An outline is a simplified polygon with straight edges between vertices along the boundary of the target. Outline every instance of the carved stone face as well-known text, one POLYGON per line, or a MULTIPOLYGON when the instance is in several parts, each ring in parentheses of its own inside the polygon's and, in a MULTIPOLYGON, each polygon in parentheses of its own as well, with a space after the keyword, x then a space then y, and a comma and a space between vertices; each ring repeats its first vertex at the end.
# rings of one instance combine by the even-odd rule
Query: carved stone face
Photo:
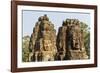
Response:
POLYGON ((44 40, 44 50, 49 51, 51 50, 52 46, 51 40, 44 40))

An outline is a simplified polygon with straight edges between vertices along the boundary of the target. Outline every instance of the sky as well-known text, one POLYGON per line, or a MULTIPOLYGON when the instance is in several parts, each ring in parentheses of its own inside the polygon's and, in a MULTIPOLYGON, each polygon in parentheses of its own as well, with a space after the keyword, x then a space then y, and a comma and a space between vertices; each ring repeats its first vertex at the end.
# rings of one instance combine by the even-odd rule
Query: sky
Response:
POLYGON ((33 27, 34 27, 36 22, 37 22, 39 17, 45 15, 43 14, 47 14, 47 16, 48 16, 50 21, 54 24, 54 28, 56 29, 56 34, 58 32, 58 28, 62 26, 62 22, 68 18, 73 19, 78 19, 80 21, 84 22, 88 25, 90 25, 90 14, 88 13, 84 13, 70 12, 64 12, 58 11, 60 12, 56 11, 58 12, 54 11, 41 11, 37 10, 39 11, 33 10, 22 10, 22 22, 23 30, 22 28, 23 34, 23 36, 29 35, 30 37, 33 31, 33 27))

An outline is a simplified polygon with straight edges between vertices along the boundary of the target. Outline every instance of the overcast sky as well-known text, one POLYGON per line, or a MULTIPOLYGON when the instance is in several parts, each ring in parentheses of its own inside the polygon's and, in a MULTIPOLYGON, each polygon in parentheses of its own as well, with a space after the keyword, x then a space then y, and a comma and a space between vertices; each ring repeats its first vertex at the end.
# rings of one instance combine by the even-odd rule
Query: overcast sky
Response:
POLYGON ((27 10, 23 10, 22 12, 22 16, 23 22, 22 20, 23 31, 22 29, 23 33, 23 36, 29 35, 30 37, 33 30, 33 26, 34 27, 36 22, 37 22, 39 17, 45 15, 43 14, 47 14, 47 16, 48 16, 50 21, 54 24, 56 30, 58 33, 58 28, 62 26, 62 21, 66 20, 68 18, 75 19, 73 18, 78 19, 83 22, 84 22, 89 25, 90 25, 90 14, 88 13, 83 13, 69 12, 62 12, 58 11, 60 12, 48 11, 37 11, 33 10, 29 11, 27 10))

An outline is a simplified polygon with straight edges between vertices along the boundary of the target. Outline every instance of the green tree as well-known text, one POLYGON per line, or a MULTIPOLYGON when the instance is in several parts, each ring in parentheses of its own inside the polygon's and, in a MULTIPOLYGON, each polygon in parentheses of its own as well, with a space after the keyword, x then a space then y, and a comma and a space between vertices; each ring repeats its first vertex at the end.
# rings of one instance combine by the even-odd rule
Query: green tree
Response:
POLYGON ((22 61, 24 62, 28 62, 29 60, 29 45, 30 37, 29 36, 25 36, 23 37, 22 46, 22 61))
POLYGON ((88 25, 86 23, 80 22, 81 26, 81 30, 83 30, 84 36, 83 34, 84 39, 84 43, 86 50, 88 56, 90 57, 90 29, 88 25))

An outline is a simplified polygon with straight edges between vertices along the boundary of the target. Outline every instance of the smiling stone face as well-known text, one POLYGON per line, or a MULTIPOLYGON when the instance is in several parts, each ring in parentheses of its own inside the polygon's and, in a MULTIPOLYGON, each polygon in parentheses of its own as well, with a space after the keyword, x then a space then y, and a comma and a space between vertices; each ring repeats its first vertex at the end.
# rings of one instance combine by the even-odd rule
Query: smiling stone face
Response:
POLYGON ((33 52, 35 56, 36 57, 33 56, 35 62, 36 60, 36 59, 40 58, 35 54, 38 50, 39 53, 41 53, 41 59, 42 57, 41 61, 54 60, 54 56, 56 52, 57 48, 56 47, 56 33, 54 27, 54 25, 50 22, 48 17, 46 16, 48 15, 44 15, 44 16, 39 17, 38 22, 37 21, 35 28, 34 26, 33 32, 31 37, 30 46, 28 47, 32 48, 30 49, 34 51, 33 52))
POLYGON ((65 19, 67 20, 63 21, 62 27, 60 27, 58 32, 57 39, 57 48, 58 52, 62 52, 62 54, 59 54, 61 59, 86 59, 87 58, 88 59, 85 48, 84 47, 84 43, 83 34, 85 33, 82 33, 82 30, 80 26, 80 21, 77 19, 65 19))

